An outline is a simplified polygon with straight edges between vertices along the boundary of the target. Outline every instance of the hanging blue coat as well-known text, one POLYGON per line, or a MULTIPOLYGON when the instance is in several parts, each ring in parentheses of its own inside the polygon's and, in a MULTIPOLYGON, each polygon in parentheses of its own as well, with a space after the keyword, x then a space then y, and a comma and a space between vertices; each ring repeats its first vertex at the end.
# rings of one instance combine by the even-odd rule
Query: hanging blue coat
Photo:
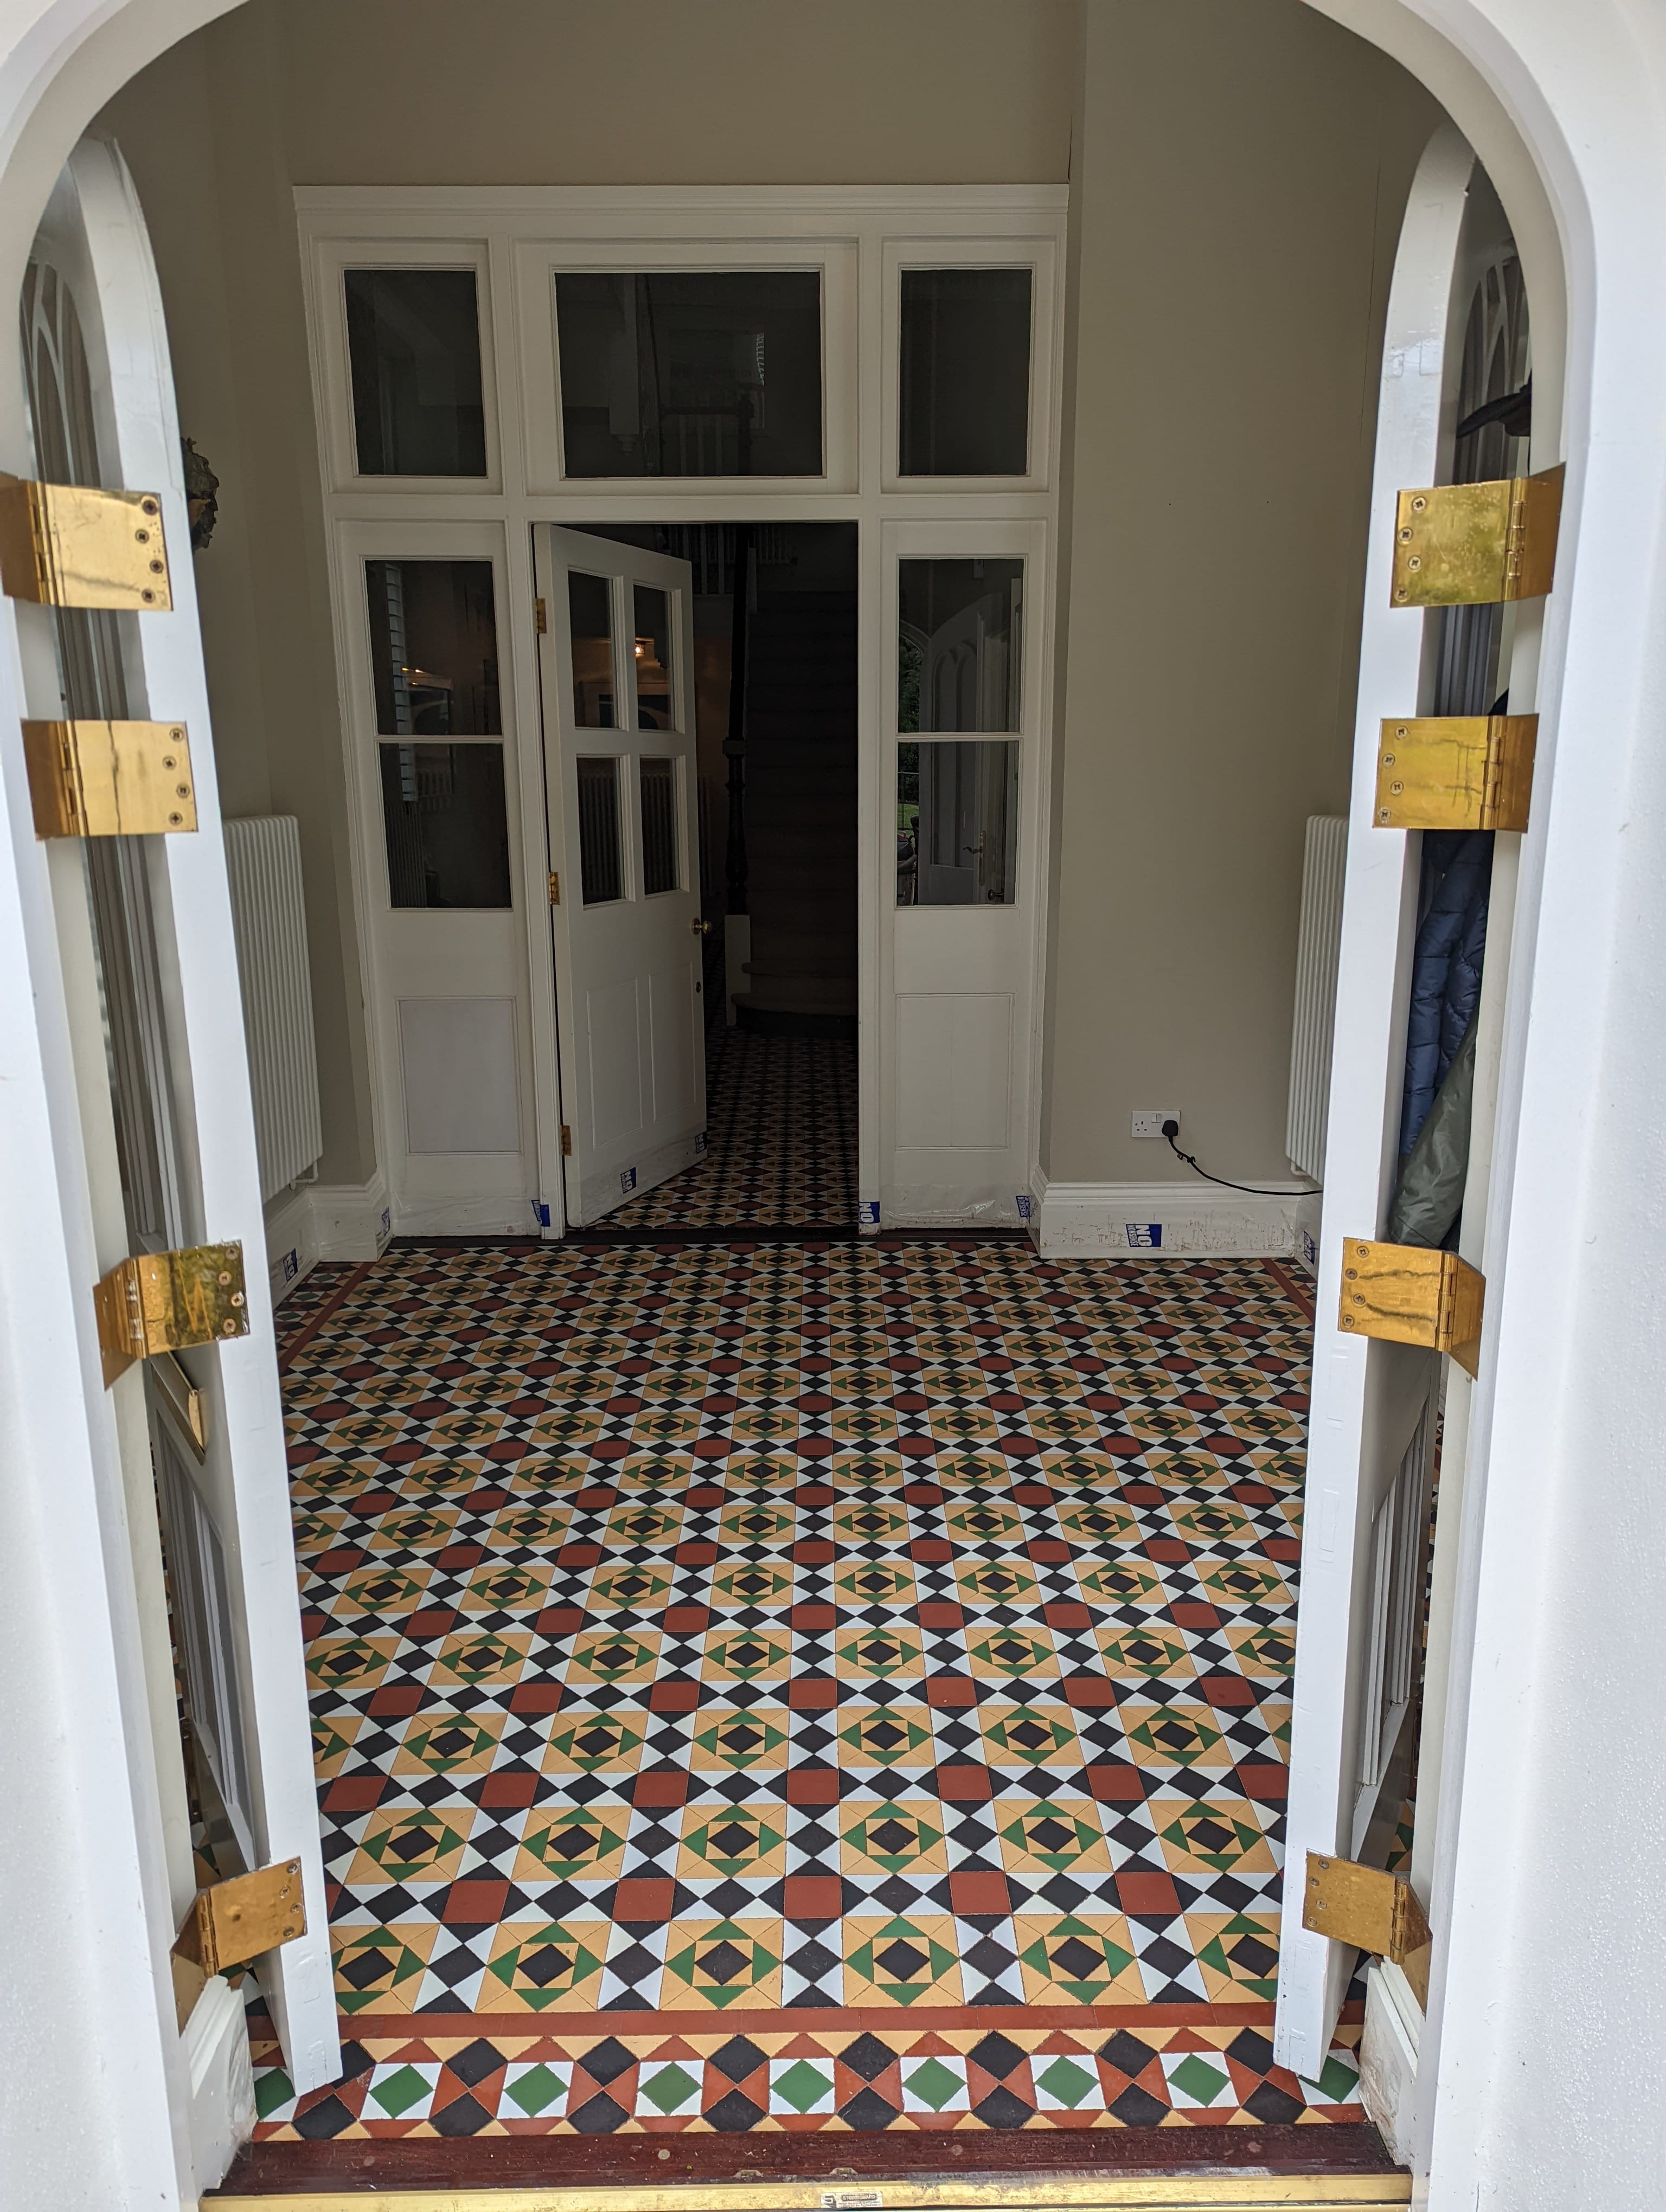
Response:
POLYGON ((1433 831, 1424 833, 1420 921, 1414 957, 1407 1044, 1406 1072, 1399 1148, 1402 1159, 1411 1151, 1478 1006, 1485 947, 1493 841, 1492 832, 1433 831))

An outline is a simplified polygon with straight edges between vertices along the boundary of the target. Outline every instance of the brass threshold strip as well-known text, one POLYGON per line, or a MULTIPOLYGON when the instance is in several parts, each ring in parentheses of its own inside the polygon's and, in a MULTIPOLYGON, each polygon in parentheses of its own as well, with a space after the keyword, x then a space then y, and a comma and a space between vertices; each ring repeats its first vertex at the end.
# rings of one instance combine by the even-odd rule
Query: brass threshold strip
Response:
POLYGON ((538 2188, 475 2186, 435 2191, 342 2191, 247 2195, 215 2191, 204 2205, 234 2212, 1276 2212, 1276 2208, 1304 2207, 1310 2212, 1371 2212, 1410 2203, 1411 2180, 1407 2173, 1280 2175, 1247 2172, 1198 2175, 942 2179, 687 2183, 660 2185, 538 2188))

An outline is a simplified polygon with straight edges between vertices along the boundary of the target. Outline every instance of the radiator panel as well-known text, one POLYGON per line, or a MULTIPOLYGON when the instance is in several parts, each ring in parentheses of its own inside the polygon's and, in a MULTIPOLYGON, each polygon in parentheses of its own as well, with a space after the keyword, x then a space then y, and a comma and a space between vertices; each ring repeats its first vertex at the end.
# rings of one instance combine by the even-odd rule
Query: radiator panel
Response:
POLYGON ((1346 817, 1313 817, 1306 826, 1286 1151, 1293 1166, 1319 1182, 1323 1179, 1347 830, 1346 817))
POLYGON ((293 817, 273 816, 228 820, 224 826, 234 933, 249 1060, 262 1198, 268 1200, 316 1164, 323 1148, 298 826, 293 817))

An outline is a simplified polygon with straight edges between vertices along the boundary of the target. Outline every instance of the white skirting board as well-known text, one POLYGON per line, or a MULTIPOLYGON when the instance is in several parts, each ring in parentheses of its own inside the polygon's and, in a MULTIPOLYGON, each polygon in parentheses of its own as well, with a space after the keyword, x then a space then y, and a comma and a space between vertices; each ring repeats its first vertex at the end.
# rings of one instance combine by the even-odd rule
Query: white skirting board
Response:
POLYGON ((275 1305, 320 1261, 341 1262, 378 1258, 391 1233, 391 1218, 386 1187, 380 1175, 363 1186, 297 1185, 273 1198, 264 1211, 271 1291, 275 1305))
POLYGON ((1134 1184, 1060 1182, 1038 1175, 1032 1181, 1031 1236, 1042 1256, 1285 1257, 1305 1264, 1317 1234, 1317 1194, 1301 1183, 1272 1195, 1251 1195, 1196 1182, 1134 1184))

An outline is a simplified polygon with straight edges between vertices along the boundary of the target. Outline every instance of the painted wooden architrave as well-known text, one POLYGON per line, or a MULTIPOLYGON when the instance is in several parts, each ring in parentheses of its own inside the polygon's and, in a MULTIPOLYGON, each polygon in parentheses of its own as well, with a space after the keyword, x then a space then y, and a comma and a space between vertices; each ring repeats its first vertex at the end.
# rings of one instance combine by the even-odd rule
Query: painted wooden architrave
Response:
POLYGON ((1433 482, 1441 454, 1443 407, 1463 326, 1453 298, 1473 151, 1452 125, 1433 137, 1416 173, 1404 218, 1388 309, 1371 499, 1318 1276, 1275 2053, 1299 2075, 1317 2073, 1340 2007, 1353 1954, 1300 1924, 1306 1854, 1353 1856, 1356 1759, 1372 1509, 1399 1464, 1432 1387, 1432 1355, 1411 1347, 1347 1337, 1337 1326, 1343 1237, 1380 1224, 1392 1184, 1418 870, 1405 833, 1374 826, 1381 720, 1419 705, 1425 660, 1422 617, 1392 607, 1389 591, 1398 494, 1405 485, 1433 482))
MULTIPOLYGON (((98 323, 87 328, 100 433, 125 482, 160 491, 164 531, 173 549, 173 609, 138 620, 125 674, 136 706, 163 706, 200 738, 193 764, 199 834, 151 841, 150 884, 171 1008, 172 1077, 195 1188, 185 1226, 199 1242, 238 1243, 252 1259, 265 1251, 253 1118, 194 577, 188 556, 189 529, 176 404, 156 275, 138 198, 118 150, 106 142, 83 140, 76 149, 47 217, 72 255, 81 229, 82 324, 95 301, 98 323)), ((300 1863, 312 1933, 266 1955, 261 1978, 289 2066, 313 2086, 334 2077, 339 2052, 270 1298, 259 1264, 249 1265, 246 1288, 247 1334, 222 1343, 194 1370, 204 1398, 209 1441, 197 1479, 223 1548, 245 1716, 253 1841, 262 1856, 300 1863)), ((172 1919, 152 1933, 170 2014, 172 1919)))
MULTIPOLYGON (((536 728, 539 708, 531 529, 534 523, 853 521, 859 525, 859 1016, 865 1040, 886 1030, 896 935, 893 761, 881 672, 882 521, 1056 523, 1066 186, 793 187, 296 187, 325 517, 337 522, 446 518, 502 528, 506 569, 504 700, 522 732, 536 728), (763 258, 830 269, 824 341, 830 474, 818 480, 587 479, 539 490, 555 432, 552 413, 548 275, 555 266, 730 265, 747 240, 763 258), (945 264, 999 252, 1035 268, 1031 473, 1018 489, 962 488, 945 479, 887 481, 885 395, 897 374, 897 317, 887 315, 887 245, 898 240, 913 264, 939 251, 945 264), (478 482, 353 476, 341 269, 409 263, 477 268, 489 470, 478 482)), ((553 966, 546 914, 545 794, 535 747, 519 746, 520 859, 515 893, 525 916, 519 990, 532 1042, 538 1201, 549 1209, 548 1237, 564 1233, 553 966)), ((1028 1097, 1041 1097, 1041 1020, 1049 855, 1044 834, 1034 853, 1028 995, 1034 1016, 1017 1042, 1028 1097)), ((884 1182, 880 1054, 860 1054, 859 1186, 877 1200, 884 1182)), ((1030 765, 1036 821, 1049 819, 1051 680, 1047 683, 1030 765)), ((355 908, 367 1001, 372 994, 364 824, 353 840, 355 908)), ((352 680, 340 641, 355 616, 337 580, 337 660, 344 702, 352 680)), ((379 1066, 372 1070, 380 1159, 392 1105, 379 1066)), ((1051 583, 1033 609, 1031 635, 1051 651, 1051 583)), ((1038 1131, 1033 1111, 1018 1149, 1037 1172, 1038 1131)), ((1015 1223, 1028 1174, 1014 1182, 1004 1219, 1015 1223)), ((408 1226, 393 1193, 393 1227, 408 1226)))

